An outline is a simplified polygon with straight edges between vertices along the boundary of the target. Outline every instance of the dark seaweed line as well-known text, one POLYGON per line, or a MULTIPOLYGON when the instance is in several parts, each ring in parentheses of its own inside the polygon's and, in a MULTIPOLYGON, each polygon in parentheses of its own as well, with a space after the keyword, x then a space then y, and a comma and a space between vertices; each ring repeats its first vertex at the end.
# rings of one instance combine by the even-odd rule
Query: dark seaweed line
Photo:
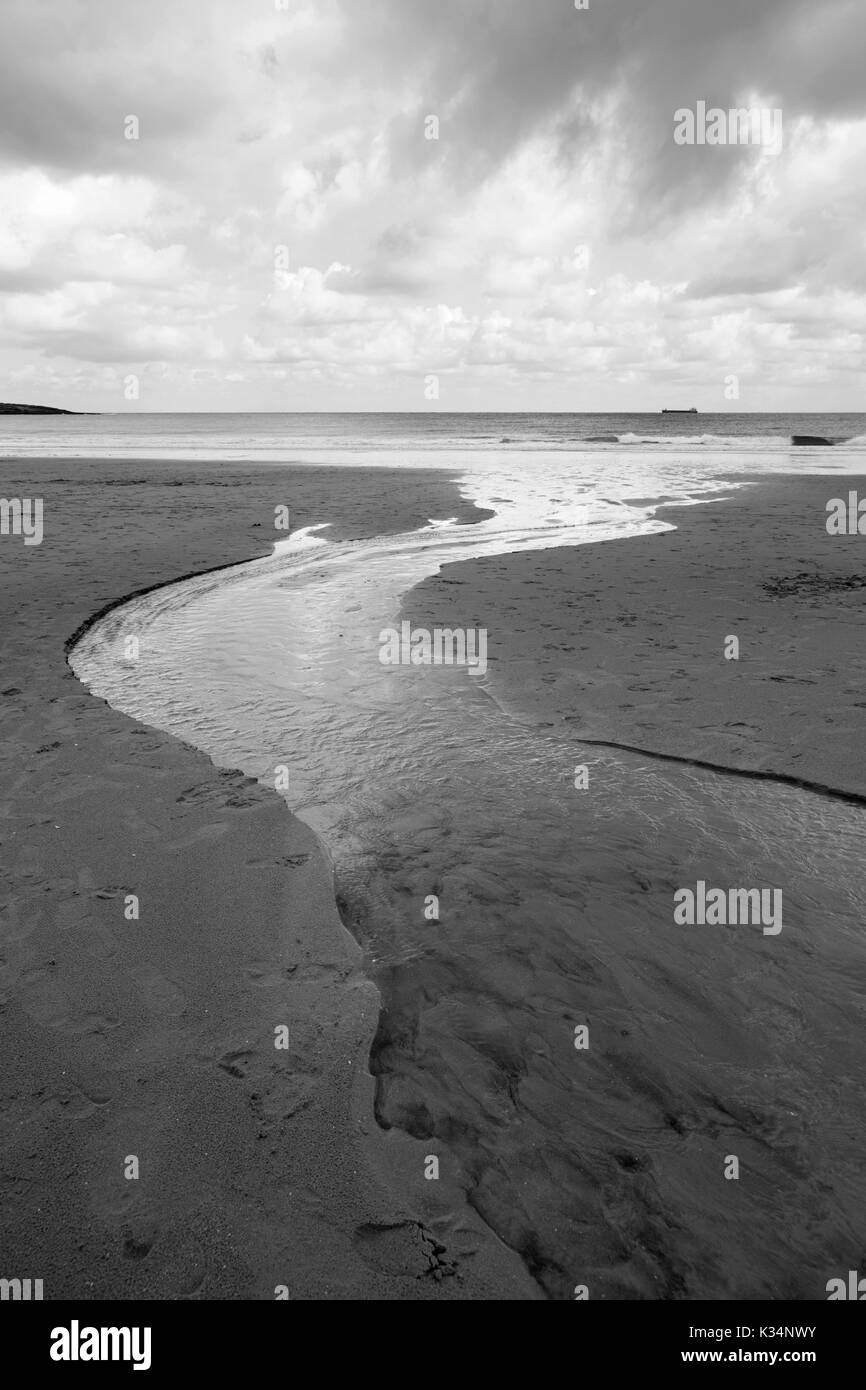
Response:
POLYGON ((866 794, 843 790, 784 773, 741 768, 686 756, 661 752, 630 744, 606 740, 583 737, 577 734, 578 741, 586 745, 624 751, 663 761, 675 763, 734 777, 785 784, 821 796, 861 806, 866 806, 866 794))

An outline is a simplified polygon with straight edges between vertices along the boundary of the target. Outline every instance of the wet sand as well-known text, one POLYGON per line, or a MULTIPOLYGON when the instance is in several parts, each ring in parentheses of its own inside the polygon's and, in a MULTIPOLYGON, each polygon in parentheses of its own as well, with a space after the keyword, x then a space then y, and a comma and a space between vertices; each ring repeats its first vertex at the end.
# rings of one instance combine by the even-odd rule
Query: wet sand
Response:
MULTIPOLYGON (((457 511, 444 479, 311 470, 289 474, 292 495, 274 495, 274 469, 180 467, 196 505, 179 507, 170 465, 95 465, 91 484, 62 485, 75 505, 57 575, 45 590, 21 577, 50 542, 46 482, 46 541, 12 566, 4 594, 24 608, 18 633, 4 629, 4 735, 14 740, 2 829, 4 880, 3 1065, 13 1104, 3 1112, 5 1250, 55 1271, 45 1296, 117 1296, 270 1297, 281 1282, 298 1298, 567 1297, 579 1273, 600 1297, 809 1297, 854 1254, 857 1180, 843 1119, 861 1059, 851 1027, 859 1005, 846 983, 863 958, 844 927, 822 941, 819 1052, 782 958, 766 968, 758 946, 688 944, 676 963, 652 940, 662 930, 671 866, 648 845, 635 862, 562 831, 563 860, 586 887, 580 915, 567 910, 491 819, 488 864, 461 866, 468 922, 483 922, 504 955, 443 922, 443 952, 380 978, 386 1011, 334 909, 333 884, 309 832, 259 785, 217 771, 205 757, 110 710, 79 687, 55 650, 87 617, 121 595, 185 572, 267 552, 273 506, 285 501, 297 526, 321 521, 339 496, 340 535, 376 534, 384 495, 395 532, 457 511), (740 1234, 753 1212, 785 1236, 749 1269, 749 1251, 725 1234, 729 1209, 700 1172, 715 1172, 735 1130, 760 1180, 744 1190, 740 1234), (564 1061, 577 997, 601 1038, 578 1089, 564 1061), (806 1112, 835 1047, 840 1076, 818 1117, 806 1112), (526 1002, 542 996, 557 1003, 536 1034, 520 1020, 526 1002), (272 1050, 273 1028, 289 1024, 291 1075, 272 1050), (122 920, 129 883, 143 884, 141 921, 122 920), (495 1118, 493 1146, 478 1144, 477 1107, 495 1118), (443 1155, 443 1181, 423 1182, 424 1155, 443 1155), (128 1154, 147 1156, 138 1183, 122 1180, 128 1154), (557 1087, 564 1084, 575 1116, 565 1128, 557 1087), (450 1186, 451 1153, 470 1177, 450 1186), (791 1265, 792 1212, 803 1254, 791 1265), (525 874, 513 913, 507 881, 525 874), (542 962, 526 927, 541 924, 542 962), (554 1139, 539 1151, 537 1120, 554 1139), (121 479, 106 495, 99 475, 121 479)), ((573 735, 746 770, 764 770, 862 795, 858 764, 861 538, 827 538, 823 505, 858 480, 773 480, 715 505, 665 512, 679 530, 641 539, 459 563, 411 592, 403 611, 415 624, 488 627, 492 693, 522 720, 573 735), (723 660, 727 635, 740 636, 741 661, 723 660)), ((808 979, 813 945, 797 939, 794 978, 808 979)), ((81 465, 52 462, 50 476, 67 477, 81 465)), ((431 870, 418 852, 416 897, 431 870)), ((3 495, 35 491, 3 477, 3 495)), ((428 837, 422 807, 413 834, 428 837)))
POLYGON ((825 507, 831 497, 866 496, 866 478, 822 476, 763 479, 711 505, 661 507, 656 516, 678 528, 657 535, 451 565, 415 590, 407 607, 417 624, 445 622, 487 626, 492 690, 504 706, 535 722, 567 725, 580 740, 615 744, 732 769, 767 773, 866 797, 864 602, 866 598, 866 536, 828 536, 825 507), (725 659, 726 641, 733 636, 739 640, 739 660, 725 659))
POLYGON ((862 538, 830 539, 824 529, 824 506, 841 484, 829 478, 773 480, 728 501, 666 513, 681 529, 656 536, 451 565, 407 595, 402 614, 415 625, 489 629, 490 693, 528 729, 525 755, 506 721, 487 719, 494 730, 459 802, 419 807, 416 849, 375 884, 376 920, 365 923, 379 955, 388 911, 402 934, 401 894, 440 893, 443 926, 425 951, 393 953, 374 974, 385 1001, 372 1057, 380 1122, 449 1141, 469 1176, 470 1198, 556 1300, 584 1280, 599 1299, 824 1299, 827 1279, 859 1264, 866 1232, 862 1211, 863 1012, 866 978, 860 848, 864 831, 862 538), (673 891, 702 877, 712 884, 776 884, 784 893, 786 926, 778 939, 747 928, 677 928, 672 919, 673 891), (589 1026, 589 1050, 576 1056, 568 1036, 575 1023, 589 1026), (574 764, 586 764, 591 779, 586 793, 570 787, 574 764), (725 638, 740 635, 740 662, 724 661, 725 638), (742 1164, 741 1181, 724 1180, 729 1155, 742 1164), (688 765, 692 761, 743 770, 740 777, 688 765), (666 757, 619 751, 637 746, 666 757))
POLYGON ((291 506, 293 529, 330 519, 343 536, 380 532, 385 494, 390 528, 413 529, 432 515, 476 516, 444 475, 329 470, 178 463, 30 460, 0 464, 0 495, 44 498, 44 543, 27 548, 17 536, 0 539, 0 704, 3 740, 0 810, 0 1222, 3 1277, 42 1278, 45 1298, 273 1298, 281 1285, 296 1299, 534 1298, 541 1295, 518 1260, 474 1217, 449 1179, 424 1181, 425 1146, 375 1126, 367 1058, 378 1015, 377 990, 359 973, 360 954, 336 912, 332 876, 310 832, 290 815, 281 797, 238 774, 217 770, 204 754, 119 714, 84 690, 65 663, 65 643, 94 614, 127 594, 189 573, 270 553, 275 506, 291 506), (128 894, 139 897, 139 919, 126 919, 128 894), (290 1046, 277 1051, 274 1030, 286 1025, 290 1046))

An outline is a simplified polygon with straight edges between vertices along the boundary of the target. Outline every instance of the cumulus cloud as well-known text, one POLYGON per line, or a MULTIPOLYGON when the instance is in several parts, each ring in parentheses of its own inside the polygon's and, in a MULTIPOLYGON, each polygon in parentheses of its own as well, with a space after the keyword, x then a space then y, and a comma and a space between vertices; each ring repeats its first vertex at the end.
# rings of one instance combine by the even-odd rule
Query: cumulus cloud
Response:
POLYGON ((424 374, 442 372, 453 408, 651 408, 680 385, 704 408, 721 407, 725 375, 742 376, 746 408, 857 408, 863 373, 866 94, 858 60, 866 33, 866 10, 855 0, 727 0, 592 0, 584 12, 557 0, 300 0, 180 5, 171 0, 4 0, 0 31, 0 369, 38 398, 40 380, 55 404, 123 409, 118 387, 130 362, 150 376, 150 408, 270 408, 287 406, 424 408, 424 374), (673 113, 700 101, 723 109, 756 103, 783 110, 783 148, 677 146, 673 113))

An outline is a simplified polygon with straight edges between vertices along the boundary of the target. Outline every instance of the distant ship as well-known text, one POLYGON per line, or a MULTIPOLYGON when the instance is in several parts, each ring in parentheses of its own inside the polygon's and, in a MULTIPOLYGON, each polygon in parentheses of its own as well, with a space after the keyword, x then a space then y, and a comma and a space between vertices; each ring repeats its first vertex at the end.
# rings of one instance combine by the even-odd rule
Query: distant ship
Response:
POLYGON ((697 408, 693 407, 686 409, 662 409, 661 414, 697 414, 698 412, 697 408))

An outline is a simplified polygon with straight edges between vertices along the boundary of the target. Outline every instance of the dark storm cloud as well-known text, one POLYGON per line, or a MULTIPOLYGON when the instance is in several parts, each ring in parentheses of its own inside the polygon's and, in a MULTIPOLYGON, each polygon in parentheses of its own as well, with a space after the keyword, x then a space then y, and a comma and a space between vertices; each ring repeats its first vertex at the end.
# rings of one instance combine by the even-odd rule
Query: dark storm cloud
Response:
POLYGON ((433 6, 426 0, 340 0, 358 64, 386 78, 414 70, 419 76, 419 95, 414 111, 396 113, 387 132, 397 165, 408 170, 427 159, 441 161, 457 184, 468 186, 484 177, 538 129, 552 128, 564 163, 577 165, 607 131, 619 140, 621 170, 641 193, 655 192, 665 211, 680 198, 717 194, 737 174, 746 150, 678 147, 672 140, 674 111, 703 100, 728 110, 752 91, 770 105, 782 106, 788 127, 803 115, 821 118, 855 116, 866 110, 866 92, 860 59, 866 38, 866 6, 851 0, 816 4, 811 0, 691 0, 591 0, 588 11, 576 11, 571 0, 440 0, 433 6), (427 113, 440 116, 440 140, 419 151, 419 133, 427 113))
MULTIPOLYGON (((572 0, 336 0, 332 0, 343 25, 311 60, 310 79, 381 86, 396 93, 407 83, 415 99, 398 99, 386 130, 396 173, 413 171, 425 160, 440 162, 457 186, 468 186, 486 176, 540 128, 552 130, 564 164, 576 166, 604 133, 597 123, 606 118, 620 140, 621 165, 641 186, 667 198, 717 188, 736 173, 736 157, 708 160, 706 149, 676 147, 672 142, 673 111, 701 99, 726 107, 751 89, 784 109, 787 124, 804 114, 840 118, 866 110, 866 86, 862 79, 866 7, 858 0, 673 0, 589 0, 589 10, 576 10, 572 0), (418 135, 427 113, 440 116, 442 137, 421 150, 418 135)), ((125 170, 131 154, 123 137, 123 118, 133 112, 143 123, 139 161, 170 170, 180 149, 208 126, 219 129, 221 109, 232 101, 227 72, 248 62, 280 94, 282 72, 290 73, 298 36, 291 27, 241 56, 232 29, 263 21, 270 8, 245 0, 181 3, 158 0, 5 0, 0 15, 0 159, 70 170, 125 170)))

